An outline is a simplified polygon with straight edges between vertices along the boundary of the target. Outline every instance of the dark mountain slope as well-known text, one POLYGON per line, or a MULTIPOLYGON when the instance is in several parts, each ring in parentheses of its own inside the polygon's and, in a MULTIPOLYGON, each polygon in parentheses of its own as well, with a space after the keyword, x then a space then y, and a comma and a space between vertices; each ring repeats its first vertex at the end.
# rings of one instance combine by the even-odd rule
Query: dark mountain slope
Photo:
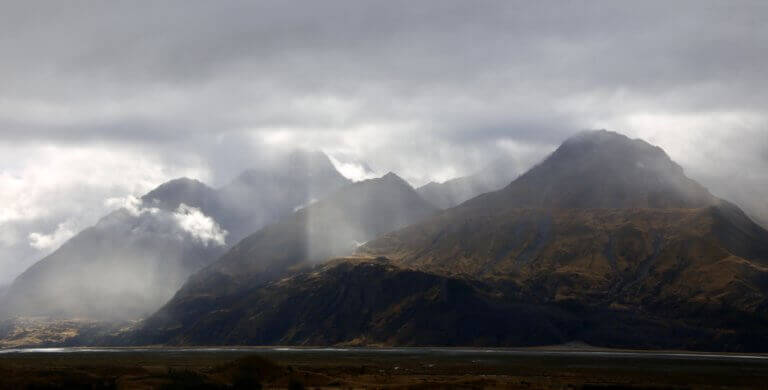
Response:
POLYGON ((541 303, 531 299, 508 283, 445 276, 397 267, 385 258, 365 258, 356 257, 335 260, 271 281, 240 289, 236 301, 228 297, 226 306, 212 306, 199 317, 187 324, 168 327, 144 327, 140 333, 134 333, 121 341, 143 344, 165 343, 172 345, 315 345, 510 346, 554 345, 578 339, 590 344, 620 347, 758 351, 768 349, 768 338, 761 329, 767 324, 765 320, 739 318, 738 313, 723 310, 705 313, 694 321, 689 318, 663 317, 644 310, 631 311, 615 307, 584 307, 573 301, 541 303))
POLYGON ((695 306, 719 307, 726 305, 747 312, 757 311, 768 297, 768 232, 752 231, 763 236, 761 240, 753 239, 724 215, 720 207, 711 208, 682 210, 643 209, 631 210, 607 209, 596 210, 576 209, 564 210, 518 209, 492 215, 478 215, 459 210, 385 236, 366 245, 362 250, 369 255, 388 255, 398 264, 444 275, 462 274, 481 279, 490 278, 511 280, 531 296, 542 302, 573 300, 589 305, 629 305, 644 306, 680 302, 695 306))
POLYGON ((199 322, 213 321, 233 306, 250 304, 243 291, 280 276, 292 267, 302 266, 327 259, 352 253, 359 244, 389 231, 406 226, 435 214, 436 209, 417 194, 405 181, 391 173, 383 177, 352 184, 341 189, 327 198, 298 211, 294 215, 279 222, 268 226, 243 240, 213 264, 192 276, 171 301, 146 322, 144 329, 150 333, 162 333, 166 330, 192 326, 199 322))
POLYGON ((343 259, 279 280, 244 290, 237 301, 231 302, 215 315, 207 315, 193 323, 164 334, 156 340, 173 344, 229 345, 304 345, 365 344, 378 343, 404 345, 528 345, 561 343, 569 337, 562 333, 562 323, 572 320, 556 309, 547 310, 524 304, 504 302, 481 286, 464 280, 447 278, 421 272, 398 269, 384 259, 343 259))

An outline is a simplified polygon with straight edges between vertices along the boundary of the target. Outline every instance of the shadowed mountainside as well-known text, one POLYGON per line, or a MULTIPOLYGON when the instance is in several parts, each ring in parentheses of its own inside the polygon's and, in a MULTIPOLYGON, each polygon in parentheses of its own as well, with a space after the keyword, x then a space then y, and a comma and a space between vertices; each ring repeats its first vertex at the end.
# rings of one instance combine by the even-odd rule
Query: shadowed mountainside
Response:
POLYGON ((496 280, 450 277, 396 266, 386 258, 355 258, 339 259, 266 282, 239 289, 236 300, 225 296, 226 306, 210 306, 191 322, 170 327, 144 327, 142 333, 131 335, 148 344, 161 343, 176 345, 323 345, 493 346, 498 347, 553 345, 578 340, 594 345, 651 349, 682 348, 708 350, 762 351, 768 347, 765 329, 766 321, 724 308, 714 312, 698 312, 698 317, 662 315, 649 311, 599 305, 582 305, 575 301, 545 301, 533 299, 514 284, 496 280))
POLYGON ((763 311, 768 294, 768 234, 750 221, 739 221, 740 215, 732 205, 699 209, 569 209, 563 210, 513 209, 497 214, 478 214, 469 209, 457 210, 375 240, 361 250, 370 255, 387 255, 397 264, 443 275, 462 275, 482 279, 493 278, 512 282, 536 300, 555 302, 573 300, 595 306, 636 307, 660 307, 683 304, 689 309, 716 309, 727 307, 747 312, 763 311))
POLYGON ((330 262, 282 279, 245 288, 238 292, 238 300, 231 300, 214 315, 203 315, 185 326, 156 334, 144 334, 145 340, 175 344, 221 345, 331 345, 340 344, 355 345, 378 344, 411 345, 531 345, 563 342, 567 338, 555 323, 565 323, 564 313, 527 304, 506 302, 477 283, 394 267, 385 259, 367 259, 347 258, 330 262))

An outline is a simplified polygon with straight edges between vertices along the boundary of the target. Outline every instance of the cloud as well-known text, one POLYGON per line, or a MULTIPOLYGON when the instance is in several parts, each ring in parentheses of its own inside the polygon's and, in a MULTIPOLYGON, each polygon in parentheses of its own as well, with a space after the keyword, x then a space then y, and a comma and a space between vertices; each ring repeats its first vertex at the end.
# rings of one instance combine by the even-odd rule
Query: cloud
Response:
POLYGON ((181 204, 173 214, 173 217, 181 229, 186 232, 194 239, 200 242, 206 246, 210 244, 221 246, 225 245, 225 239, 228 232, 221 228, 218 223, 211 218, 202 213, 199 209, 181 204))
POLYGON ((123 210, 135 219, 145 216, 151 217, 149 224, 163 225, 165 220, 173 221, 173 223, 183 236, 187 236, 205 246, 211 245, 224 246, 228 232, 224 229, 211 217, 206 215, 198 208, 192 207, 182 203, 172 212, 166 211, 159 208, 145 205, 142 200, 132 195, 122 197, 107 198, 104 203, 109 208, 113 210, 123 210))
POLYGON ((139 150, 129 145, 112 145, 84 144, 80 145, 43 143, 37 144, 2 142, 0 149, 0 284, 11 280, 30 265, 53 251, 68 237, 95 223, 110 211, 128 204, 115 205, 104 200, 111 198, 134 199, 166 180, 180 176, 188 176, 206 179, 207 170, 195 164, 180 166, 164 161, 162 157, 147 149, 139 150))
POLYGON ((108 198, 104 201, 104 205, 109 209, 114 210, 124 208, 131 216, 137 217, 146 211, 157 211, 160 209, 148 209, 144 207, 141 199, 133 195, 129 195, 122 197, 112 197, 108 198))
POLYGON ((372 170, 365 162, 357 161, 342 161, 338 157, 331 154, 328 154, 329 159, 337 170, 346 177, 354 181, 361 181, 379 177, 382 175, 372 170))
POLYGON ((74 236, 77 232, 75 225, 71 221, 67 221, 58 225, 55 231, 49 234, 45 234, 36 232, 30 233, 28 237, 30 246, 41 251, 46 251, 46 252, 54 250, 59 247, 67 240, 74 236))

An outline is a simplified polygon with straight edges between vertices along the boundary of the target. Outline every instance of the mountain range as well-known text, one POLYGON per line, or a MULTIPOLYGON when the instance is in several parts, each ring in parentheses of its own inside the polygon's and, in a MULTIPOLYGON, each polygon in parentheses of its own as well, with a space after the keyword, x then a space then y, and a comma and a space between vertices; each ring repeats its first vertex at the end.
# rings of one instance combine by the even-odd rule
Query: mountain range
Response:
MULTIPOLYGON (((197 181, 182 179, 164 184, 142 198, 142 210, 118 210, 25 273, 9 288, 8 297, 15 297, 21 285, 31 290, 55 281, 51 293, 27 296, 53 298, 53 292, 70 292, 79 277, 71 276, 63 283, 54 280, 54 275, 95 270, 103 275, 102 264, 113 263, 124 248, 144 250, 143 259, 158 255, 184 265, 184 272, 146 266, 132 275, 184 275, 173 279, 142 280, 145 286, 166 283, 165 300, 153 300, 158 310, 132 328, 76 339, 78 344, 155 345, 370 345, 525 346, 579 342, 608 347, 752 351, 768 351, 768 233, 735 205, 717 197, 693 180, 661 148, 609 131, 589 131, 571 137, 543 161, 519 177, 501 163, 470 177, 415 189, 395 174, 351 184, 337 173, 324 156, 294 157, 287 174, 276 175, 267 170, 247 172, 217 191, 197 181), (214 222, 169 249, 167 243, 177 230, 157 228, 160 216, 175 222, 186 215, 214 222), (133 226, 143 219, 153 228, 140 235, 133 226), (118 232, 98 236, 111 223, 118 232), (227 230, 225 245, 215 245, 215 241, 227 230), (98 241, 102 247, 80 244, 80 240, 98 241), (81 248, 95 247, 93 254, 81 248)), ((40 301, 26 301, 24 307, 45 304, 40 301)), ((85 304, 72 301, 73 312, 85 304)), ((91 280, 89 272, 81 280, 91 280)))
POLYGON ((129 343, 203 344, 394 345, 466 345, 505 346, 555 344, 577 340, 596 345, 619 347, 767 350, 768 233, 732 204, 717 198, 689 177, 660 148, 607 131, 582 133, 564 142, 552 155, 504 188, 477 197, 411 225, 371 240, 352 255, 310 267, 300 267, 274 274, 264 273, 260 256, 236 256, 247 261, 230 269, 260 276, 238 284, 207 271, 195 276, 161 311, 142 324, 129 343))
POLYGON ((96 320, 133 320, 152 313, 170 298, 190 274, 213 261, 244 236, 271 222, 293 213, 294 209, 323 196, 351 182, 337 172, 327 156, 319 152, 296 151, 267 167, 260 167, 245 171, 222 188, 214 189, 197 180, 182 178, 166 182, 143 196, 140 201, 115 211, 104 217, 94 226, 84 230, 66 242, 58 249, 26 270, 8 288, 5 297, 0 297, 0 317, 43 316, 58 318, 84 318, 96 320))
POLYGON ((237 308, 247 307, 254 302, 250 294, 253 289, 330 258, 352 254, 364 242, 390 231, 413 224, 436 213, 437 209, 420 197, 410 185, 395 174, 390 173, 380 178, 363 181, 343 187, 333 194, 298 211, 292 216, 266 227, 244 239, 214 263, 192 276, 167 305, 146 321, 139 342, 144 342, 147 337, 163 342, 172 337, 188 338, 187 342, 213 344, 223 343, 223 337, 218 341, 209 337, 209 326, 232 320, 247 323, 249 317, 237 312, 237 308), (178 330, 204 328, 206 339, 193 334, 177 335, 178 330))

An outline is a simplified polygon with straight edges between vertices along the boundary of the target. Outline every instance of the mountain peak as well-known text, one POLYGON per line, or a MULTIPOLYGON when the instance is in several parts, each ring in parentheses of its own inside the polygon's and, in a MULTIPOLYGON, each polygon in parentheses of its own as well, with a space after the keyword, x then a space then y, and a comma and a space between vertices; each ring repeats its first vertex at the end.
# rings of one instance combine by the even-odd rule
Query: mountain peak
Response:
POLYGON ((167 210, 174 210, 182 203, 199 208, 204 208, 209 205, 213 200, 214 194, 214 190, 198 180, 185 177, 182 177, 165 182, 143 196, 142 201, 167 210))
POLYGON ((175 191, 189 189, 197 189, 208 188, 208 186, 200 181, 199 180, 186 177, 182 177, 173 179, 161 184, 151 191, 143 196, 143 198, 152 199, 156 198, 160 194, 169 191, 175 191))
POLYGON ((585 130, 577 133, 564 141, 563 144, 578 142, 590 142, 614 140, 629 141, 629 142, 634 141, 627 136, 618 132, 606 130, 607 129, 598 129, 596 130, 585 130))
POLYGON ((262 164, 243 171, 235 180, 235 182, 250 183, 256 183, 269 177, 277 177, 294 178, 298 180, 301 178, 307 178, 312 179, 316 177, 328 178, 345 181, 345 178, 338 172, 328 156, 321 151, 307 150, 297 149, 281 156, 273 161, 266 161, 262 164))
POLYGON ((395 183, 405 185, 409 187, 412 187, 409 183, 402 178, 396 174, 392 172, 388 172, 388 173, 381 177, 380 180, 386 182, 395 183))
POLYGON ((401 188, 406 189, 410 191, 415 191, 411 185, 406 181, 402 178, 396 174, 392 172, 388 172, 388 173, 380 177, 364 180, 354 183, 351 188, 359 188, 377 186, 381 186, 393 188, 401 188))
POLYGON ((716 204, 717 200, 702 186, 686 176, 682 168, 677 164, 660 148, 638 139, 633 139, 621 134, 604 130, 579 133, 567 140, 544 161, 498 192, 477 198, 467 204, 483 207, 508 208, 531 207, 580 208, 698 208, 716 204))
POLYGON ((313 168, 315 169, 320 168, 324 170, 329 169, 335 169, 331 160, 324 152, 317 150, 308 150, 298 149, 291 152, 288 156, 288 165, 294 169, 308 169, 313 168))
POLYGON ((645 158, 651 158, 671 160, 663 149, 640 139, 632 139, 623 134, 606 130, 591 130, 580 132, 564 141, 555 153, 562 153, 568 151, 572 151, 576 153, 595 152, 599 152, 605 155, 609 153, 615 153, 615 157, 623 158, 634 157, 640 154, 645 154, 645 158), (629 156, 621 154, 621 152, 630 152, 629 156))

